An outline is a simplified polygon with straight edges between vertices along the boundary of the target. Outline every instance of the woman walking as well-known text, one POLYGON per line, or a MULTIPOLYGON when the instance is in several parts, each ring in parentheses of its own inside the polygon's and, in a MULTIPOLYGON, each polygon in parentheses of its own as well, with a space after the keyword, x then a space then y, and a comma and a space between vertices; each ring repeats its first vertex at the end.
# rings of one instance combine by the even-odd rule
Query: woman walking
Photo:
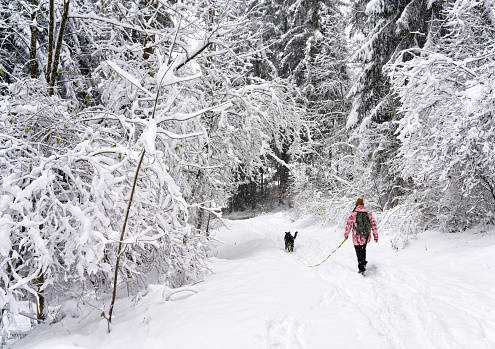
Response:
POLYGON ((352 233, 353 243, 356 251, 359 273, 364 274, 367 262, 366 259, 366 249, 367 243, 371 241, 371 229, 373 232, 373 236, 376 243, 378 242, 378 236, 376 223, 371 213, 367 211, 364 205, 364 201, 362 198, 358 198, 356 202, 355 208, 348 219, 345 231, 345 239, 347 240, 352 228, 352 233))

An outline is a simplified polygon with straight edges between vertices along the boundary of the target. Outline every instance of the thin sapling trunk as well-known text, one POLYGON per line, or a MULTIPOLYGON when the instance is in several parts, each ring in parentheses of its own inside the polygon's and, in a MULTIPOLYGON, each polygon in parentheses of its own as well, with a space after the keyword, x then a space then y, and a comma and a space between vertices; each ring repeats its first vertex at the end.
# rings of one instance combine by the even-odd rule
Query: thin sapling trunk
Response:
MULTIPOLYGON (((146 150, 143 148, 140 160, 137 167, 129 201, 124 222, 119 243, 118 247, 116 263, 114 277, 114 283, 111 303, 108 318, 108 322, 111 323, 112 315, 116 296, 116 292, 118 277, 118 273, 122 248, 122 242, 124 238, 125 231, 127 224, 130 211, 136 186, 137 180, 140 170, 145 154, 146 150)), ((110 333, 110 327, 109 330, 110 333)))

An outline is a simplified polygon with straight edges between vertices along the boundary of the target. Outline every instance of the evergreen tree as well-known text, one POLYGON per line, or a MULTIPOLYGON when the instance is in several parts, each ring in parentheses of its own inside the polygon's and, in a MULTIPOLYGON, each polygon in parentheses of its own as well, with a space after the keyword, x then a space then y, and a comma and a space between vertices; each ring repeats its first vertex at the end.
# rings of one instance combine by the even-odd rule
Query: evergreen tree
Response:
POLYGON ((364 1, 356 0, 353 4, 353 10, 351 18, 353 20, 354 34, 366 34, 360 49, 354 55, 353 59, 362 65, 358 76, 348 95, 353 101, 352 109, 347 121, 348 129, 364 122, 367 126, 370 121, 381 123, 395 119, 394 112, 397 106, 397 101, 391 92, 391 86, 386 75, 383 71, 384 66, 395 59, 400 51, 413 47, 423 48, 427 45, 431 30, 435 30, 440 13, 442 0, 372 0, 367 3, 365 10, 366 15, 365 28, 362 24, 364 1))
POLYGON ((311 122, 311 151, 306 154, 298 166, 296 187, 298 206, 312 213, 323 212, 317 208, 323 206, 322 202, 330 199, 335 203, 343 197, 342 192, 343 187, 340 179, 347 176, 346 171, 346 165, 342 166, 342 159, 350 154, 350 148, 346 144, 348 140, 348 135, 345 129, 345 121, 350 105, 345 98, 350 86, 350 75, 347 63, 348 57, 348 49, 344 31, 347 22, 340 9, 339 2, 319 2, 318 11, 313 11, 311 24, 315 34, 309 38, 305 52, 304 64, 305 68, 305 77, 302 87, 306 111, 311 122))
POLYGON ((277 158, 282 161, 274 162, 282 191, 286 191, 289 186, 289 170, 286 164, 290 164, 296 161, 310 161, 314 164, 322 164, 318 154, 329 153, 323 149, 327 137, 333 134, 338 123, 342 121, 346 106, 343 98, 348 88, 348 74, 345 63, 346 47, 343 32, 345 26, 340 8, 342 2, 326 1, 290 0, 292 1, 253 1, 250 5, 252 9, 251 20, 256 29, 262 32, 259 42, 260 55, 253 63, 252 75, 265 78, 283 78, 301 91, 296 97, 300 106, 306 110, 309 129, 305 137, 308 147, 304 152, 305 156, 300 158, 290 153, 292 138, 286 137, 287 144, 282 144, 276 151, 277 158), (316 143, 317 149, 308 149, 316 143))
POLYGON ((401 117, 397 113, 399 102, 393 91, 392 86, 384 70, 387 64, 394 61, 401 51, 413 47, 423 48, 431 45, 431 37, 438 34, 439 20, 441 16, 442 1, 418 0, 372 0, 367 2, 359 0, 353 2, 351 16, 353 27, 352 33, 357 38, 364 34, 363 42, 351 59, 359 64, 358 74, 347 96, 352 100, 352 107, 346 122, 347 129, 353 130, 351 139, 354 145, 358 146, 361 160, 369 169, 369 180, 370 186, 377 197, 376 203, 382 209, 396 202, 395 197, 402 194, 403 182, 389 173, 390 160, 396 156, 399 142, 395 134, 397 120, 401 117))

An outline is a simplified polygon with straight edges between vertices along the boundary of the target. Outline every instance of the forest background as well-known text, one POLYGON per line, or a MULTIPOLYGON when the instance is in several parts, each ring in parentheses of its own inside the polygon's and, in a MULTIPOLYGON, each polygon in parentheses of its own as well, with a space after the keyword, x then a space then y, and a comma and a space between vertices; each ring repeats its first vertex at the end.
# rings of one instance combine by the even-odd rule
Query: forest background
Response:
POLYGON ((225 214, 241 211, 260 212, 292 207, 302 216, 313 214, 326 223, 344 221, 356 197, 364 197, 370 210, 386 212, 395 228, 394 249, 403 247, 413 233, 433 228, 460 233, 478 224, 494 224, 495 172, 494 70, 495 66, 495 16, 493 0, 324 0, 182 0, 90 1, 68 0, 0 1, 0 296, 2 341, 10 337, 8 318, 21 314, 39 321, 52 321, 48 308, 74 297, 112 296, 110 308, 101 310, 110 323, 117 291, 132 294, 154 281, 174 288, 196 282, 208 271, 211 221, 225 214), (31 313, 21 309, 26 302, 33 305, 31 313))

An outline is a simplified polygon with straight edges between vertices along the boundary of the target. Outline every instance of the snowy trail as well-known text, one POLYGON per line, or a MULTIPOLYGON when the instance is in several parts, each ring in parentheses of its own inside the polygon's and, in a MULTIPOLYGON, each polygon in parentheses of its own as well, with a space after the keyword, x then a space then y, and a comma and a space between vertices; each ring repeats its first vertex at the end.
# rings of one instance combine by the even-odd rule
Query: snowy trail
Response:
POLYGON ((204 281, 166 299, 174 291, 157 284, 133 300, 119 300, 111 334, 106 334, 106 323, 95 314, 91 317, 67 319, 51 326, 36 328, 30 336, 18 342, 15 348, 100 348, 104 349, 129 348, 216 348, 281 348, 285 349, 372 348, 495 348, 495 234, 444 234, 428 232, 419 235, 417 240, 400 252, 392 251, 386 235, 380 236, 380 243, 368 246, 369 275, 363 277, 357 273, 356 259, 352 243, 348 241, 320 267, 307 267, 321 261, 342 242, 344 232, 334 228, 322 227, 310 219, 292 222, 288 215, 279 213, 244 220, 226 221, 228 228, 217 229, 217 237, 226 243, 218 245, 211 265, 213 272, 204 281), (299 231, 293 255, 284 251, 283 239, 284 231, 299 231))
MULTIPOLYGON (((386 241, 377 246, 372 244, 368 247, 369 275, 365 279, 356 273, 355 255, 351 243, 347 243, 325 263, 315 268, 310 268, 303 273, 315 273, 327 284, 320 289, 316 289, 324 300, 318 305, 320 312, 308 311, 303 322, 312 325, 305 328, 317 328, 311 319, 330 325, 320 334, 306 329, 308 344, 315 338, 319 338, 321 343, 332 343, 335 339, 333 328, 340 328, 343 322, 324 313, 335 313, 333 303, 342 302, 346 307, 336 312, 344 320, 344 311, 354 315, 340 333, 344 333, 346 338, 341 338, 346 347, 358 347, 362 344, 378 348, 464 348, 468 347, 485 348, 495 348, 495 296, 495 274, 484 266, 487 276, 472 280, 472 276, 484 274, 474 268, 471 273, 460 274, 456 264, 462 263, 469 264, 480 250, 486 249, 483 261, 490 261, 494 264, 494 238, 487 236, 485 240, 492 245, 485 248, 482 243, 473 250, 441 256, 435 251, 431 252, 418 246, 409 247, 415 251, 404 250, 399 253, 392 250, 386 241), (367 335, 364 341, 352 335, 352 327, 363 321, 367 322, 362 330, 370 331, 380 339, 375 342, 371 341, 371 335, 367 335)), ((319 229, 311 224, 305 232, 303 222, 291 224, 285 221, 269 224, 262 217, 251 220, 250 228, 261 235, 280 243, 284 230, 299 231, 294 257, 300 262, 311 265, 319 262, 341 242, 343 233, 332 229, 319 229)), ((455 250, 460 248, 465 240, 469 243, 472 237, 459 235, 452 235, 455 250)), ((449 242, 432 240, 427 243, 440 244, 440 248, 449 248, 449 242)), ((449 236, 438 234, 437 239, 449 236)), ((308 349, 320 346, 308 345, 308 349)), ((234 228, 238 222, 231 222, 234 228)))

